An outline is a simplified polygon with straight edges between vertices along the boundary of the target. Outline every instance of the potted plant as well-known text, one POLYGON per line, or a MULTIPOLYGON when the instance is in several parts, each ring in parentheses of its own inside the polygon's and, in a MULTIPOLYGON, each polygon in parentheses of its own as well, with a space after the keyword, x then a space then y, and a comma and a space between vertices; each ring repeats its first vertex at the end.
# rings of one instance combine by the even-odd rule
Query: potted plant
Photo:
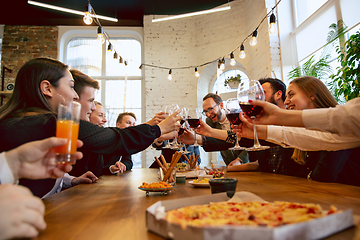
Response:
POLYGON ((345 42, 345 53, 342 53, 340 48, 337 46, 338 60, 340 63, 336 73, 330 76, 331 81, 329 84, 331 88, 334 92, 336 99, 341 102, 348 101, 352 99, 360 96, 360 68, 359 64, 360 58, 360 33, 358 30, 355 34, 350 36, 349 40, 345 42))
POLYGON ((233 76, 226 78, 224 82, 224 86, 228 86, 232 89, 237 89, 238 86, 241 81, 241 75, 239 74, 235 75, 237 76, 233 76))

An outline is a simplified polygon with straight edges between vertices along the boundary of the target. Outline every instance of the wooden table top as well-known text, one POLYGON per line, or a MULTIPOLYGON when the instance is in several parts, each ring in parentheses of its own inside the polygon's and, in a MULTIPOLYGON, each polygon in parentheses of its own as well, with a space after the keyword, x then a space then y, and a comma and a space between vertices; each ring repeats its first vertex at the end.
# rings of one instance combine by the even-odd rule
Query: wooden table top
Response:
MULTIPOLYGON (((36 239, 104 239, 108 240, 115 239, 163 239, 159 236, 147 231, 145 217, 146 208, 158 201, 212 194, 209 188, 195 188, 187 182, 183 184, 165 196, 159 193, 152 193, 147 197, 145 192, 138 189, 142 182, 158 182, 157 169, 134 169, 117 176, 101 176, 97 183, 77 186, 54 195, 44 200, 46 207, 45 220, 48 226, 36 239)), ((237 191, 249 191, 268 201, 282 200, 286 201, 319 203, 323 208, 328 209, 332 205, 344 210, 351 208, 356 215, 360 215, 360 187, 331 183, 322 183, 304 179, 276 174, 272 174, 257 172, 228 172, 227 177, 238 178, 237 191)), ((357 227, 353 227, 330 237, 327 239, 353 239, 360 236, 360 225, 357 219, 357 227)))

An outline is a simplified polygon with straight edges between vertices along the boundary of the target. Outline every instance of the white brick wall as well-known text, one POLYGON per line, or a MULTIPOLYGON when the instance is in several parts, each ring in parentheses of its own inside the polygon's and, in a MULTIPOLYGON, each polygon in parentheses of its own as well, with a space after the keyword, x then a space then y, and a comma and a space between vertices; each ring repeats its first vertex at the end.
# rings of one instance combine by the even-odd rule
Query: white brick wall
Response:
MULTIPOLYGON (((236 0, 230 3, 231 10, 200 16, 162 22, 152 23, 153 16, 144 16, 144 63, 158 65, 165 67, 195 66, 225 56, 237 47, 249 33, 253 31, 267 12, 265 0, 236 0)), ((173 69, 173 81, 167 80, 168 70, 155 68, 145 67, 145 98, 146 106, 145 115, 147 120, 156 113, 163 110, 167 104, 175 103, 190 108, 202 105, 201 99, 208 91, 209 84, 204 82, 204 76, 200 85, 194 75, 194 68, 179 70, 173 69), (197 96, 200 91, 201 95, 197 96)), ((268 32, 268 25, 265 21, 259 29, 258 43, 255 47, 251 47, 248 40, 244 43, 247 56, 244 60, 239 58, 239 50, 234 52, 236 60, 244 66, 250 78, 256 79, 271 76, 271 57, 275 59, 270 53, 270 44, 268 32)), ((147 149, 146 158, 147 167, 159 153, 147 149)), ((200 74, 207 67, 202 67, 198 69, 200 74)), ((209 83, 213 76, 208 76, 209 83)))

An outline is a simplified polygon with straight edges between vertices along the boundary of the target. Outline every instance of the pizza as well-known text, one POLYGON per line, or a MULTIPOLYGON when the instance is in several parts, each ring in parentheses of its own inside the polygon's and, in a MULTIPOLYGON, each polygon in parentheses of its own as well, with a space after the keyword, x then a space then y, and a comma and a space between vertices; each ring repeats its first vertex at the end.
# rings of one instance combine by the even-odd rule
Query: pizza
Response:
POLYGON ((213 226, 234 225, 262 226, 267 227, 273 227, 306 221, 313 219, 322 217, 339 211, 333 206, 331 206, 329 211, 322 210, 321 206, 316 204, 303 204, 291 202, 283 202, 277 201, 272 203, 264 202, 244 202, 240 203, 236 202, 220 202, 201 205, 194 205, 168 211, 166 216, 166 220, 171 223, 180 224, 184 229, 188 226, 199 227, 213 226))

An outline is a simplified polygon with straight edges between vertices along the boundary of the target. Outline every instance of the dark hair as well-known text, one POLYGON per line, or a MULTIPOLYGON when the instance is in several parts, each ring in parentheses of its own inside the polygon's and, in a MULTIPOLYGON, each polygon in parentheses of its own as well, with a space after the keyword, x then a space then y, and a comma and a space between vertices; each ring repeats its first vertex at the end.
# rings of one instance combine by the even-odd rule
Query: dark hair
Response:
POLYGON ((267 82, 270 83, 271 87, 272 88, 274 93, 278 92, 280 90, 282 93, 282 100, 285 101, 286 97, 286 85, 280 80, 276 78, 263 78, 259 79, 260 84, 262 85, 267 82))
POLYGON ((79 96, 79 100, 81 97, 81 95, 85 87, 88 86, 92 87, 95 89, 99 90, 100 88, 98 81, 85 74, 80 71, 75 69, 71 69, 70 71, 74 79, 74 89, 79 96))
POLYGON ((217 103, 215 104, 220 104, 222 102, 222 98, 218 95, 213 93, 209 93, 203 98, 203 102, 204 101, 209 98, 211 98, 217 103))
POLYGON ((117 123, 121 123, 124 116, 128 115, 132 117, 136 120, 136 117, 134 113, 130 112, 123 112, 125 113, 120 113, 118 116, 117 120, 116 121, 117 123))
POLYGON ((0 120, 8 116, 23 116, 26 112, 45 113, 51 113, 53 110, 46 96, 42 92, 40 88, 40 83, 44 80, 48 80, 53 87, 58 87, 60 79, 65 76, 65 71, 67 70, 68 66, 56 60, 47 58, 36 58, 29 61, 22 66, 17 75, 15 81, 15 85, 12 96, 9 100, 0 110, 0 120))
POLYGON ((314 97, 313 102, 314 106, 317 108, 325 108, 334 107, 338 104, 324 83, 320 80, 314 77, 306 76, 304 77, 300 77, 295 79, 290 82, 290 84, 296 84, 299 89, 306 95, 310 98, 312 96, 314 97))

